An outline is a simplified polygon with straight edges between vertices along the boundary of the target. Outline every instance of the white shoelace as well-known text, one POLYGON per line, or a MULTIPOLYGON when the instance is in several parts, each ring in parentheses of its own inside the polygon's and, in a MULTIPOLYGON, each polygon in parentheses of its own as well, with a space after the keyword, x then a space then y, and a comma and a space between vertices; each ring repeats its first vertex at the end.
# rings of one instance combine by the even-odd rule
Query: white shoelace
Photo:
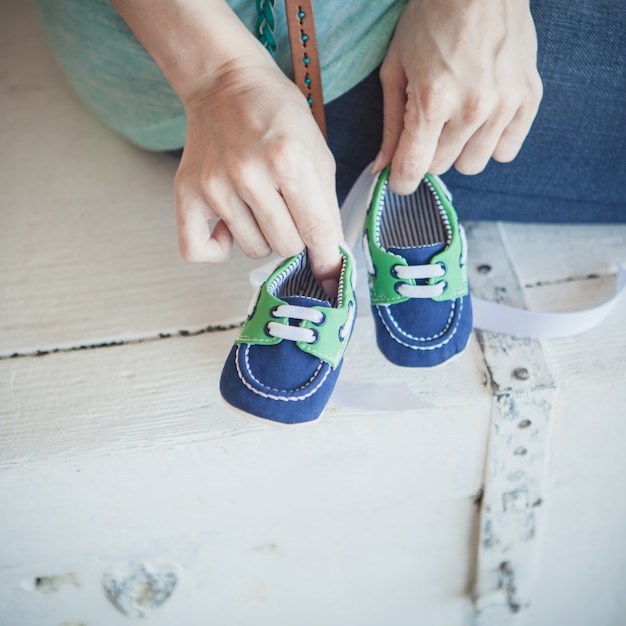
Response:
MULTIPOLYGON (((397 277, 404 280, 411 279, 425 279, 445 276, 445 270, 443 264, 427 265, 403 266, 397 265, 392 267, 397 277)), ((410 285, 402 284, 398 286, 397 290, 400 295, 410 298, 433 298, 441 295, 445 289, 446 285, 443 281, 434 285, 410 285)), ((363 244, 364 257, 368 271, 373 276, 376 271, 369 252, 369 248, 367 239, 367 235, 364 235, 363 244)))
MULTIPOLYGON (((401 266, 399 265, 392 267, 398 278, 406 280, 410 279, 421 280, 433 278, 437 278, 445 276, 445 268, 442 263, 432 264, 408 266, 401 266)), ((446 288, 445 280, 433 285, 409 285, 403 284, 398 286, 397 290, 400 295, 410 298, 417 298, 430 299, 442 295, 446 288)), ((363 250, 368 272, 373 275, 375 270, 369 251, 367 236, 365 235, 363 239, 363 250)), ((465 231, 463 227, 459 224, 459 231, 461 239, 462 255, 460 261, 462 266, 465 264, 467 256, 467 247, 465 231)))
MULTIPOLYGON (((420 280, 445 276, 445 270, 442 264, 438 263, 433 265, 398 266, 394 266, 393 269, 397 277, 403 279, 416 279, 420 280)), ((410 298, 433 298, 441 295, 445 289, 445 282, 440 282, 434 285, 413 285, 402 284, 397 287, 397 290, 400 295, 410 298)))
MULTIPOLYGON (((268 322, 268 332, 271 336, 292 341, 297 341, 311 344, 316 342, 318 338, 316 332, 311 329, 287 325, 276 322, 268 322)), ((323 324, 325 320, 325 316, 320 310, 294 305, 281 305, 272 310, 272 314, 277 317, 284 317, 297 320, 307 320, 317 324, 323 324)), ((355 306, 349 305, 348 315, 345 323, 340 329, 339 334, 341 341, 349 336, 354 322, 355 314, 355 306)))
MULTIPOLYGON (((292 341, 296 341, 311 344, 317 342, 317 333, 311 329, 288 325, 273 321, 268 323, 268 332, 271 336, 292 341)), ((280 305, 272 310, 272 314, 276 317, 282 317, 297 320, 305 320, 310 321, 316 324, 322 324, 326 318, 320 310, 294 305, 280 305)))

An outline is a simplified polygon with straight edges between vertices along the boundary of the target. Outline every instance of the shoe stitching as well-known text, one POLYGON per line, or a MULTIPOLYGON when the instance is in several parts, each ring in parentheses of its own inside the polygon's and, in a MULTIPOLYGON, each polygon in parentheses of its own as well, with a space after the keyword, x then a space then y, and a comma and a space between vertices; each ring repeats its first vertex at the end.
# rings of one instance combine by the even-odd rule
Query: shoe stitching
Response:
POLYGON ((235 356, 235 362, 238 375, 241 382, 251 391, 256 394, 268 399, 286 401, 298 401, 307 399, 317 391, 322 386, 329 374, 331 367, 327 368, 325 374, 315 387, 305 394, 297 397, 291 396, 280 396, 265 392, 252 386, 244 377, 240 367, 239 353, 242 347, 245 347, 245 362, 247 371, 252 379, 259 385, 280 393, 287 393, 295 391, 301 391, 311 384, 317 376, 323 366, 321 362, 307 383, 295 390, 284 390, 272 388, 265 385, 251 374, 248 358, 248 354, 250 346, 244 346, 238 346, 235 356))
POLYGON ((247 372, 255 383, 266 389, 280 393, 287 393, 296 392, 306 388, 316 377, 322 367, 323 363, 319 363, 315 371, 307 382, 298 388, 294 389, 281 389, 268 386, 264 384, 253 375, 249 361, 249 356, 250 346, 246 346, 244 357, 245 357, 245 363, 247 372))
POLYGON ((448 215, 443 205, 439 196, 431 182, 427 179, 424 180, 431 191, 434 197, 439 210, 439 212, 447 232, 447 236, 446 249, 449 244, 452 238, 452 231, 448 215))
POLYGON ((446 334, 451 327, 457 302, 452 301, 451 311, 449 317, 443 330, 437 334, 427 337, 422 337, 414 336, 402 329, 392 314, 390 307, 387 307, 387 310, 389 319, 393 324, 398 333, 409 339, 417 341, 431 341, 439 338, 446 334))
POLYGON ((302 266, 303 257, 299 255, 276 276, 272 283, 267 286, 267 291, 272 294, 275 294, 276 292, 289 276, 302 266))
POLYGON ((455 335, 459 327, 462 316, 463 301, 461 299, 458 318, 453 330, 445 340, 433 346, 418 346, 409 344, 400 340, 393 332, 382 315, 380 309, 383 307, 376 307, 378 315, 389 334, 390 337, 400 344, 413 350, 435 350, 440 348, 449 342, 455 335))
POLYGON ((264 338, 256 337, 251 337, 242 334, 239 338, 239 341, 245 343, 249 341, 253 342, 260 345, 274 345, 279 342, 275 342, 276 337, 262 337, 264 338))
MULTIPOLYGON (((416 247, 422 248, 435 247, 440 246, 442 244, 439 242, 435 243, 433 243, 420 245, 416 247)), ((395 246, 394 247, 400 250, 409 249, 413 249, 417 246, 395 246)))

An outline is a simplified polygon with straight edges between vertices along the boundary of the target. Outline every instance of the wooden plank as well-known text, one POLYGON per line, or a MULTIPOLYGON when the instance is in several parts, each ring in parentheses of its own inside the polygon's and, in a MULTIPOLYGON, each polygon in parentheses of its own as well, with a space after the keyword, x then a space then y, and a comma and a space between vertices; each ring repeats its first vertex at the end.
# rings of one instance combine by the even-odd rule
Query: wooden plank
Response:
MULTIPOLYGON (((620 443, 626 434, 624 411, 626 404, 626 338, 624 328, 626 301, 621 301, 608 319, 598 328, 579 336, 541 342, 550 375, 560 390, 552 418, 540 409, 543 395, 551 396, 549 387, 533 390, 533 398, 540 401, 530 422, 555 423, 549 448, 548 469, 540 492, 517 494, 500 505, 522 505, 517 528, 533 537, 528 543, 541 545, 540 557, 509 567, 510 559, 492 563, 492 585, 499 591, 479 597, 481 611, 478 623, 500 625, 504 623, 493 607, 503 604, 502 590, 510 590, 509 598, 524 609, 507 617, 511 623, 564 623, 598 621, 617 624, 625 609, 624 599, 616 593, 614 581, 624 578, 623 553, 626 499, 618 496, 626 465, 620 443), (523 515, 527 497, 529 503, 542 501, 532 517, 523 515), (526 585, 526 598, 519 593, 526 585)), ((525 287, 517 305, 524 303, 533 310, 553 312, 584 309, 606 301, 615 291, 614 277, 615 261, 624 262, 624 227, 608 226, 563 227, 501 224, 507 249, 525 287)), ((544 431, 537 432, 524 447, 530 452, 547 451, 544 431)), ((518 442, 514 421, 501 423, 501 433, 518 442)), ((541 379, 532 360, 533 366, 524 384, 541 379)), ((502 542, 503 529, 496 526, 492 536, 502 542)), ((507 345, 505 350, 519 358, 527 356, 507 345)), ((503 413, 515 414, 515 406, 503 413)), ((512 538, 505 533, 504 546, 512 538)), ((491 539, 485 532, 482 541, 491 539)), ((518 460, 527 461, 528 453, 518 460)))
POLYGON ((604 276, 615 273, 615 265, 619 262, 626 266, 626 224, 551 225, 547 224, 508 224, 502 224, 502 233, 515 264, 522 285, 531 286, 596 276, 604 276))
MULTIPOLYGON (((547 356, 550 361, 553 373, 561 388, 570 389, 583 385, 589 389, 593 388, 596 384, 610 383, 621 388, 626 378, 626 297, 622 297, 609 317, 598 327, 586 333, 574 337, 542 342, 547 356)), ((534 310, 549 311, 582 310, 598 305, 607 300, 615 293, 616 279, 612 277, 572 280, 526 288, 525 294, 529 307, 534 310)))
MULTIPOLYGON (((458 378, 443 378, 435 372, 417 378, 413 371, 389 366, 375 350, 371 329, 360 320, 347 356, 342 380, 371 385, 372 370, 378 370, 378 378, 404 384, 419 396, 437 404, 434 410, 377 414, 345 409, 327 409, 319 428, 294 429, 296 434, 284 435, 282 430, 238 415, 225 408, 218 394, 218 378, 236 331, 214 332, 187 338, 172 338, 106 348, 1 360, 0 395, 6 399, 0 406, 0 460, 5 467, 107 454, 138 448, 168 447, 200 440, 229 439, 240 434, 265 432, 277 437, 294 437, 303 442, 317 441, 324 450, 332 433, 333 445, 354 445, 353 438, 379 441, 393 459, 394 448, 436 463, 447 477, 457 476, 466 492, 479 489, 475 472, 480 472, 489 400, 480 373, 474 370, 477 346, 455 365, 458 378), (471 465, 471 489, 463 477, 465 464, 471 465), (449 450, 439 455, 435 450, 449 450)), ((446 492, 455 492, 454 479, 446 492)))
POLYGON ((3 569, 0 579, 0 606, 10 623, 71 622, 116 626, 129 622, 105 598, 101 577, 107 572, 133 562, 161 562, 177 572, 179 582, 167 604, 150 615, 150 623, 164 626, 176 622, 199 626, 208 620, 225 626, 245 623, 265 625, 290 622, 305 625, 351 623, 377 626, 389 619, 401 626, 419 623, 466 623, 468 603, 464 593, 472 531, 473 503, 469 500, 423 501, 409 497, 379 507, 372 504, 379 494, 377 487, 368 495, 366 485, 351 494, 353 482, 338 474, 338 482, 320 480, 315 491, 294 488, 285 470, 277 483, 270 482, 275 476, 221 452, 193 445, 193 454, 158 455, 158 462, 150 462, 151 453, 128 457, 128 464, 114 464, 109 481, 106 463, 80 465, 77 471, 59 469, 50 481, 37 472, 26 484, 30 487, 38 477, 56 494, 60 482, 82 498, 46 509, 45 541, 40 524, 26 523, 35 547, 45 549, 39 560, 22 561, 18 568, 3 569), (44 593, 34 585, 36 577, 72 576, 78 586, 60 585, 57 592, 44 593), (115 491, 121 482, 135 483, 133 502, 115 491), (237 479, 229 488, 217 488, 228 470, 235 470, 237 479))
POLYGON ((0 395, 8 401, 0 405, 0 480, 5 514, 0 517, 0 535, 12 539, 2 547, 3 568, 0 603, 5 615, 56 617, 60 623, 73 617, 113 625, 118 615, 104 598, 101 579, 114 564, 157 559, 174 563, 180 575, 179 587, 153 620, 190 615, 189 624, 208 611, 221 625, 249 621, 264 625, 301 612, 312 601, 310 581, 315 581, 316 604, 307 612, 313 623, 351 619, 376 626, 393 604, 394 623, 407 624, 444 618, 459 623, 468 609, 464 591, 475 520, 475 497, 481 483, 490 397, 475 364, 481 357, 476 343, 454 364, 454 378, 435 371, 416 376, 414 371, 389 366, 374 349, 372 321, 359 318, 342 378, 371 385, 373 374, 407 385, 439 406, 431 410, 390 413, 330 409, 316 425, 293 429, 264 425, 229 411, 217 397, 217 378, 235 330, 0 361, 0 395), (42 594, 34 584, 35 577, 72 575, 81 588, 63 585, 58 593, 42 594))
MULTIPOLYGON (((530 603, 534 569, 537 554, 539 517, 547 476, 547 457, 556 387, 540 344, 537 340, 517 338, 477 330, 477 337, 483 353, 489 384, 493 393, 491 424, 487 453, 475 573, 473 579, 473 591, 476 624, 502 626, 516 623, 530 603)), ((523 306, 523 294, 509 253, 504 244, 500 225, 493 223, 475 223, 467 225, 471 265, 472 292, 479 297, 515 306, 523 306)))
POLYGON ((236 252, 233 261, 225 265, 189 265, 178 258, 172 194, 176 160, 168 155, 140 152, 99 124, 82 106, 70 92, 47 49, 31 3, 19 4, 5 12, 0 23, 0 144, 0 187, 2 191, 0 202, 0 355, 149 337, 242 321, 252 292, 248 284, 248 270, 256 264, 236 252))
POLYGON ((311 620, 337 621, 340 616, 375 626, 393 604, 397 624, 445 617, 457 623, 467 611, 467 599, 463 595, 475 518, 475 496, 480 484, 490 398, 475 364, 481 357, 476 343, 453 364, 458 380, 435 371, 423 376, 388 365, 374 349, 372 321, 359 318, 342 377, 371 385, 374 369, 381 378, 404 383, 439 406, 427 411, 380 413, 330 409, 315 426, 291 429, 264 425, 228 411, 217 397, 217 378, 235 330, 0 361, 0 394, 9 401, 0 406, 1 475, 5 515, 0 518, 0 536, 13 538, 2 550, 3 571, 0 604, 6 615, 89 618, 89 623, 116 624, 117 612, 104 600, 101 579, 117 563, 165 559, 180 571, 180 584, 167 605, 150 619, 190 614, 189 624, 208 611, 221 623, 275 623, 278 616, 298 615, 311 599, 309 581, 316 581, 316 605, 310 607, 311 620), (81 588, 64 585, 57 594, 40 594, 33 579, 70 573, 81 588), (353 600, 367 595, 367 603, 353 600))
MULTIPOLYGON (((626 470, 623 442, 626 437, 626 338, 624 326, 626 315, 626 299, 622 299, 607 320, 591 331, 580 336, 541 342, 560 390, 550 460, 550 471, 545 506, 548 522, 544 531, 543 548, 533 593, 533 603, 528 612, 528 623, 591 623, 620 624, 626 612, 626 598, 619 592, 626 573, 626 498, 623 494, 623 480, 626 470)), ((527 288, 525 294, 529 306, 538 310, 580 310, 605 300, 615 289, 615 278, 576 278, 527 288)), ((570 254, 574 276, 579 271, 580 259, 574 249, 570 254)), ((606 260, 617 258, 610 246, 611 237, 607 237, 606 260)), ((601 239, 597 247, 604 249, 601 239)))
MULTIPOLYGON (((614 455, 616 444, 612 440, 606 448, 595 448, 591 442, 586 452, 567 470, 568 480, 555 464, 546 504, 548 520, 544 533, 542 555, 533 593, 533 603, 528 612, 528 624, 602 624, 620 626, 626 614, 626 598, 622 592, 626 573, 626 499, 623 494, 624 470, 622 449, 620 457, 614 455), (611 465, 619 458, 623 463, 619 470, 599 475, 599 471, 606 470, 607 456, 611 465)), ((577 418, 576 423, 569 430, 581 440, 577 447, 582 447, 584 437, 593 429, 607 428, 606 438, 623 441, 623 431, 615 430, 614 424, 587 419, 585 425, 577 418)), ((558 432, 554 454, 565 444, 558 432)), ((580 399, 583 394, 577 394, 575 399, 580 399)))

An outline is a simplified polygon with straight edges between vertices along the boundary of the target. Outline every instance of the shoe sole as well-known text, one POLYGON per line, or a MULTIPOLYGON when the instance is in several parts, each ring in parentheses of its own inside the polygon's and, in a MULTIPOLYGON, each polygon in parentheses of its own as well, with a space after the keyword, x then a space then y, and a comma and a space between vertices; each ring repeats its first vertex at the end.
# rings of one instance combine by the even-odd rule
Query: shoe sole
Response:
POLYGON ((301 422, 287 423, 262 417, 248 412, 233 405, 227 401, 224 397, 220 395, 222 401, 229 409, 242 416, 258 422, 275 426, 287 429, 292 429, 295 427, 303 427, 310 426, 319 421, 321 415, 314 419, 301 422))

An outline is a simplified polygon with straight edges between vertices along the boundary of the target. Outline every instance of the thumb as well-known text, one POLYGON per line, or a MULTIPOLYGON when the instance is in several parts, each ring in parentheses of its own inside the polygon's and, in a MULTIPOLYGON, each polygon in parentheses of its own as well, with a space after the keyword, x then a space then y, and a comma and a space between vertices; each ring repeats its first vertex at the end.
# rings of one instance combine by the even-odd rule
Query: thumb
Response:
POLYGON ((372 173, 377 173, 390 164, 397 148, 404 126, 404 119, 406 104, 406 81, 403 74, 389 68, 384 62, 380 75, 383 92, 383 134, 381 147, 372 167, 372 173))

